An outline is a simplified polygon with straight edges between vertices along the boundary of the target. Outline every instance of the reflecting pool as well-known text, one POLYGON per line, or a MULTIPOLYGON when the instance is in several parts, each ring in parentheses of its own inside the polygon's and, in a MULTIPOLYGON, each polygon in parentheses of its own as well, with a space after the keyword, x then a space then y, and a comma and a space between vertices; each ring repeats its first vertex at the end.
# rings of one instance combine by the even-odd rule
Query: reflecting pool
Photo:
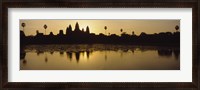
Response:
POLYGON ((23 47, 20 48, 20 69, 23 70, 179 70, 180 68, 180 48, 178 47, 172 47, 150 46, 146 46, 124 45, 115 45, 93 44, 89 45, 87 44, 72 44, 68 45, 27 45, 23 47))

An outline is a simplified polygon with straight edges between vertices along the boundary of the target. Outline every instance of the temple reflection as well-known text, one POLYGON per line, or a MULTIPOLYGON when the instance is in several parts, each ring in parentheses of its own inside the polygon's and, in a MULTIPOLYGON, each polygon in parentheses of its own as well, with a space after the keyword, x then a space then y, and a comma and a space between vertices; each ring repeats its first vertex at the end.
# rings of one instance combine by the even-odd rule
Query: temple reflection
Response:
POLYGON ((89 59, 90 53, 91 52, 87 51, 86 52, 87 59, 89 59))
POLYGON ((76 61, 79 62, 80 56, 80 52, 75 52, 76 61))
POLYGON ((35 52, 37 56, 42 55, 44 56, 44 59, 43 59, 47 64, 49 59, 49 58, 53 56, 54 57, 66 57, 66 59, 70 61, 75 60, 78 64, 81 60, 85 59, 90 60, 90 57, 93 52, 101 52, 105 54, 101 57, 104 57, 104 60, 107 61, 110 56, 110 51, 114 52, 119 53, 119 56, 121 59, 127 57, 125 56, 127 53, 131 53, 135 55, 134 53, 140 52, 143 53, 147 51, 153 51, 157 52, 157 55, 161 57, 167 57, 167 58, 171 57, 175 57, 176 60, 179 60, 180 54, 180 50, 178 49, 171 48, 167 48, 149 47, 140 47, 128 46, 126 47, 118 45, 108 46, 110 45, 104 45, 103 47, 96 45, 98 46, 87 45, 89 46, 83 46, 87 48, 83 48, 80 46, 72 46, 65 48, 67 47, 62 47, 52 48, 50 47, 46 48, 46 47, 39 49, 41 48, 28 48, 28 49, 24 47, 25 48, 20 49, 20 60, 23 60, 23 64, 26 64, 27 62, 26 57, 26 53, 25 49, 29 51, 30 50, 35 51, 35 52), (52 55, 57 55, 57 52, 59 56, 54 56, 52 55), (74 48, 76 49, 73 49, 74 48), (67 54, 64 54, 65 53, 67 54))
POLYGON ((62 70, 81 70, 86 68, 86 70, 92 70, 111 69, 115 68, 116 69, 130 70, 135 70, 142 69, 140 70, 150 69, 154 70, 163 69, 172 70, 170 69, 179 70, 180 68, 180 49, 176 47, 165 47, 145 46, 123 45, 48 45, 42 46, 33 45, 29 46, 24 46, 24 48, 20 49, 20 67, 22 70, 26 69, 34 69, 49 70, 53 69, 62 70), (162 64, 163 65, 158 65, 158 64, 162 64))
POLYGON ((76 52, 73 52, 73 51, 68 51, 68 52, 66 52, 67 59, 71 61, 73 57, 75 57, 75 59, 76 61, 79 62, 80 58, 84 58, 85 54, 86 54, 87 59, 89 59, 90 55, 92 53, 92 51, 76 51, 76 52), (74 55, 74 56, 73 55, 74 55), (82 57, 81 57, 82 56, 82 57))
POLYGON ((67 57, 71 62, 72 58, 72 52, 66 52, 67 53, 67 57))

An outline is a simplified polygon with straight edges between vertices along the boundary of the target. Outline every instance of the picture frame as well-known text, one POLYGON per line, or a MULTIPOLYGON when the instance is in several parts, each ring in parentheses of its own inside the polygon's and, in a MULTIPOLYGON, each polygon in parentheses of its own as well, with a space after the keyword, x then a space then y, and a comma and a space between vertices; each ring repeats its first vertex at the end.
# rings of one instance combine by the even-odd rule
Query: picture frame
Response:
POLYGON ((199 19, 199 6, 200 2, 195 0, 171 0, 167 1, 159 0, 149 0, 151 1, 141 0, 142 1, 135 0, 131 1, 127 0, 116 0, 118 1, 113 0, 101 1, 97 0, 74 1, 70 0, 66 1, 43 1, 39 0, 39 1, 30 0, 28 1, 13 0, 9 1, 3 1, 2 4, 2 24, 1 34, 3 38, 2 39, 1 50, 2 60, 1 64, 2 66, 1 70, 2 74, 1 81, 2 88, 164 88, 169 89, 173 88, 177 89, 184 88, 194 89, 198 90, 199 88, 199 61, 198 63, 199 55, 199 40, 200 40, 198 36, 199 34, 199 28, 198 24, 200 20, 199 19), (8 35, 8 8, 192 8, 192 62, 192 82, 8 82, 8 75, 9 77, 8 68, 8 35))

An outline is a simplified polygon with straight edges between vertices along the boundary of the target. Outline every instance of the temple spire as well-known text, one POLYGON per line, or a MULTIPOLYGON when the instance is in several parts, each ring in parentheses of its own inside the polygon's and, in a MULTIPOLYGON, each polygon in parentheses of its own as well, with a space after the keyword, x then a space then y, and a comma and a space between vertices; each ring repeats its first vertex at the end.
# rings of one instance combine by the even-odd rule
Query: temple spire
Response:
POLYGON ((75 31, 80 31, 78 22, 76 22, 75 29, 75 31))
POLYGON ((86 28, 86 33, 88 33, 89 35, 90 31, 88 25, 86 28))

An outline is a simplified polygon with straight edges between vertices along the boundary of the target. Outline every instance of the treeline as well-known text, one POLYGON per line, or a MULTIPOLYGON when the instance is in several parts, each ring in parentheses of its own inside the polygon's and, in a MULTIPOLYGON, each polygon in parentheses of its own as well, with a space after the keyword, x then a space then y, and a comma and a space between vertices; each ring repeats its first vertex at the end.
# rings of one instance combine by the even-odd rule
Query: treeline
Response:
POLYGON ((179 45, 180 43, 180 32, 173 32, 175 33, 167 32, 164 33, 164 32, 156 34, 148 34, 142 33, 138 36, 136 35, 132 35, 126 34, 124 33, 119 36, 115 34, 107 35, 101 34, 97 35, 85 32, 79 32, 73 31, 67 34, 63 34, 63 31, 59 31, 61 32, 57 35, 54 35, 50 33, 49 35, 44 35, 39 33, 38 32, 36 36, 25 36, 24 32, 22 31, 20 31, 20 39, 21 45, 26 44, 134 44, 159 45, 179 45))

